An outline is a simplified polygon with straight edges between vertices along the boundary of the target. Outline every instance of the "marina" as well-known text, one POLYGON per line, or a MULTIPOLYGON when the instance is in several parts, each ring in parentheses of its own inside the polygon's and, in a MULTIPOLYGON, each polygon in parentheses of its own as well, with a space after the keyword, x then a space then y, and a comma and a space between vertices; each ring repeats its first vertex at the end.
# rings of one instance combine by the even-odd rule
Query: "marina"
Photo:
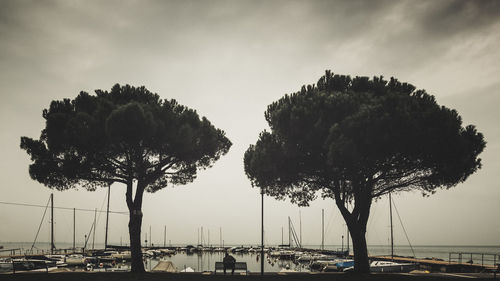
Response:
MULTIPOLYGON (((55 249, 53 254, 25 254, 7 255, 2 251, 0 266, 1 273, 9 273, 31 271, 54 272, 67 272, 88 271, 92 272, 105 271, 117 272, 130 270, 130 253, 125 246, 120 249, 106 249, 81 251, 69 249, 55 249)), ((153 272, 199 272, 214 273, 216 269, 216 263, 222 261, 225 252, 231 253, 238 262, 247 264, 245 273, 260 272, 260 249, 256 246, 214 247, 193 246, 188 245, 181 247, 161 247, 143 248, 143 259, 146 271, 153 272)), ((331 255, 333 251, 317 249, 307 249, 270 247, 265 249, 265 272, 343 272, 348 271, 353 267, 352 256, 346 255, 331 255)), ((462 272, 481 273, 493 272, 497 270, 496 264, 499 255, 482 254, 483 263, 472 263, 468 260, 457 261, 434 258, 418 258, 384 255, 371 255, 371 271, 376 272, 409 272, 417 270, 431 272, 437 272, 458 273, 462 272)), ((463 253, 464 258, 467 253, 463 253)))
MULTIPOLYGON (((263 248, 259 245, 224 245, 222 237, 222 229, 219 229, 219 245, 210 244, 210 230, 205 240, 204 227, 197 228, 197 246, 189 245, 174 245, 166 246, 166 225, 163 234, 163 247, 154 246, 151 237, 151 227, 149 231, 149 246, 147 232, 142 251, 144 267, 147 272, 175 272, 186 273, 193 272, 214 274, 221 269, 223 258, 226 253, 233 255, 237 262, 237 269, 245 274, 262 272, 273 273, 309 273, 348 272, 354 269, 353 253, 350 248, 348 234, 345 245, 325 245, 324 222, 324 209, 322 211, 321 245, 302 246, 302 231, 300 222, 299 232, 295 230, 292 220, 288 216, 288 240, 285 245, 284 227, 282 228, 280 245, 268 245, 263 248), (261 257, 261 250, 264 254, 264 261, 261 257)), ((54 197, 51 193, 42 218, 42 223, 50 205, 50 242, 37 242, 40 228, 33 243, 2 243, 0 250, 0 273, 31 272, 35 271, 48 272, 100 272, 126 272, 131 270, 131 254, 129 246, 117 245, 108 242, 109 199, 106 214, 105 238, 104 244, 95 244, 95 235, 97 210, 94 211, 94 221, 83 245, 77 246, 74 233, 76 225, 74 208, 73 212, 73 243, 60 243, 57 248, 53 228, 54 216, 54 197)), ((386 246, 372 246, 368 248, 371 272, 394 273, 424 272, 469 273, 488 273, 497 272, 500 259, 500 247, 490 246, 474 246, 468 247, 452 246, 448 247, 436 246, 394 246, 393 239, 392 209, 390 209, 390 244, 386 246)), ((391 198, 389 193, 389 203, 392 207, 391 198)), ((109 190, 105 199, 109 198, 109 190)))

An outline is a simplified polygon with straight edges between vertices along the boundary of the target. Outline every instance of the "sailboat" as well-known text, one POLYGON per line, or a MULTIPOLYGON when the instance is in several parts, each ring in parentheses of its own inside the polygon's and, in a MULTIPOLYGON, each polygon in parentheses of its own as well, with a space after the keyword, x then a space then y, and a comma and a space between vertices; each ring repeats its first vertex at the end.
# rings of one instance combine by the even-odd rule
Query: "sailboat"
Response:
MULTIPOLYGON (((390 221, 390 227, 391 233, 390 237, 391 243, 391 261, 383 261, 375 260, 370 263, 370 272, 409 272, 416 269, 418 265, 413 263, 399 263, 393 261, 394 255, 393 231, 392 212, 392 200, 391 193, 389 193, 389 199, 390 221)), ((354 269, 354 266, 343 269, 343 271, 350 271, 354 269)))
POLYGON ((417 268, 417 264, 411 263, 398 263, 393 261, 394 257, 393 229, 392 212, 392 198, 390 192, 388 196, 389 198, 390 219, 391 239, 391 261, 372 261, 370 264, 370 271, 373 272, 409 272, 417 268))

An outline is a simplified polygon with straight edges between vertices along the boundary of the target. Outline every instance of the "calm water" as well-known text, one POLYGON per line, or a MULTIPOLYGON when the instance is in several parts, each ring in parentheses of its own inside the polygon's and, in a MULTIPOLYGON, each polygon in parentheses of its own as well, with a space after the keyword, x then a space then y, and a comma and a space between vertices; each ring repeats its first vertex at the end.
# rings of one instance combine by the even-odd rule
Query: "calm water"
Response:
MULTIPOLYGON (((394 251, 395 255, 404 256, 415 256, 419 258, 436 258, 448 261, 450 252, 494 254, 500 255, 500 246, 421 246, 413 246, 414 254, 409 246, 395 246, 394 251)), ((179 253, 169 258, 179 270, 189 266, 197 271, 214 271, 214 266, 216 261, 222 261, 222 253, 208 253, 189 255, 183 253, 179 253)), ((266 259, 265 264, 265 270, 268 272, 275 272, 287 266, 298 271, 304 271, 308 269, 299 265, 298 266, 289 261, 273 261, 270 264, 266 259)), ((233 254, 238 261, 247 262, 248 269, 253 272, 260 271, 260 261, 257 260, 258 254, 233 254)), ((369 255, 390 255, 390 247, 383 245, 373 245, 368 247, 369 255)), ((21 248, 25 250, 29 250, 32 243, 27 242, 23 243, 5 242, 0 242, 4 249, 21 248)), ((49 243, 37 243, 34 252, 49 249, 49 243)), ((72 243, 56 243, 56 248, 72 248, 72 243)), ((493 256, 484 256, 484 264, 493 264, 493 256)), ((147 269, 153 268, 158 261, 152 260, 145 265, 147 269)), ((472 258, 475 263, 481 263, 481 255, 473 255, 472 258)), ((333 250, 340 249, 340 245, 331 245, 324 248, 333 250)), ((463 262, 470 260, 470 255, 461 257, 463 262)), ((319 245, 308 245, 307 248, 319 248, 319 245)), ((103 248, 103 244, 95 244, 94 248, 103 248)), ((8 255, 10 252, 0 252, 0 255, 8 255)), ((457 261, 458 256, 456 254, 453 259, 457 261)), ((184 245, 172 245, 175 246, 186 246, 184 245)), ((81 247, 84 245, 75 245, 81 247)))
MULTIPOLYGON (((210 271, 214 271, 215 267, 215 262, 222 261, 224 254, 216 252, 218 253, 208 253, 188 255, 180 253, 164 259, 172 261, 179 271, 187 267, 191 267, 197 272, 210 271)), ((269 262, 265 258, 264 267, 265 272, 278 272, 283 268, 288 268, 297 271, 309 271, 308 266, 299 264, 297 265, 289 260, 278 260, 269 262)), ((249 272, 260 272, 260 260, 256 259, 261 255, 253 253, 255 254, 231 254, 235 258, 237 262, 246 262, 249 272)), ((151 270, 158 262, 158 260, 151 260, 146 263, 146 269, 151 270)))

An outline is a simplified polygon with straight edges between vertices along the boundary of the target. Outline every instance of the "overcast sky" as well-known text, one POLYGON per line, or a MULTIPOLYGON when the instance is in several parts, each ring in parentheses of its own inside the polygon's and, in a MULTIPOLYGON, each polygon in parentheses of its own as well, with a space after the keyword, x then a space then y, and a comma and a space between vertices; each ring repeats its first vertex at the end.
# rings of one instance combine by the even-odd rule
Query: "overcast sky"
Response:
MULTIPOLYGON (((174 243, 197 243, 197 228, 210 229, 211 243, 218 244, 220 227, 226 244, 258 243, 260 239, 260 195, 257 189, 252 188, 243 171, 243 153, 267 126, 263 114, 267 105, 288 93, 299 90, 302 85, 315 83, 327 68, 338 74, 395 77, 434 94, 440 104, 457 109, 466 125, 473 124, 484 134, 488 145, 482 154, 483 168, 464 183, 426 198, 417 192, 395 195, 395 203, 413 245, 500 245, 500 162, 500 109, 500 1, 213 1, 54 1, 0 0, 0 201, 45 205, 52 191, 30 178, 28 172, 29 156, 19 148, 21 135, 38 138, 44 126, 42 111, 52 100, 76 97, 80 91, 108 90, 116 83, 143 86, 167 99, 175 99, 206 117, 217 127, 223 129, 233 143, 231 150, 210 169, 201 172, 193 184, 166 188, 154 194, 146 194, 143 205, 143 233, 152 227, 154 243, 163 243, 163 225, 167 227, 167 239, 174 243)), ((301 208, 303 244, 321 244, 321 209, 325 208, 326 244, 340 244, 345 225, 332 200, 317 199, 307 208, 301 208)), ((33 241, 44 209, 0 204, 0 242, 13 241, 33 241)), ((298 231, 300 209, 287 202, 265 197, 266 243, 281 243, 281 227, 287 225, 287 216, 291 217, 298 231)), ((94 209, 103 207, 106 190, 91 192, 82 189, 54 193, 56 206, 94 209)), ((383 198, 373 205, 367 233, 368 244, 386 245, 389 237, 388 202, 383 198)), ((56 241, 72 241, 72 211, 56 210, 56 241)), ((110 240, 115 243, 128 240, 127 216, 113 214, 110 223, 110 240)), ((94 213, 77 211, 77 239, 80 243, 91 226, 94 213)), ((116 183, 112 186, 111 210, 126 211, 124 186, 116 183)), ((395 244, 408 245, 398 222, 395 229, 395 244)), ((100 217, 96 235, 97 242, 104 241, 104 216, 100 217)), ((39 239, 47 242, 49 227, 46 218, 39 239)))

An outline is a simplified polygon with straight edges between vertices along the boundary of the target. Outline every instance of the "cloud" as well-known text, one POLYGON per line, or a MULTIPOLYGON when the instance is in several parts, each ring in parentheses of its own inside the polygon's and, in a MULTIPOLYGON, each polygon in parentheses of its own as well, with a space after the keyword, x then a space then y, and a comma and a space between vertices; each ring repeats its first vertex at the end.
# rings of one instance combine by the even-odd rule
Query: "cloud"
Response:
POLYGON ((443 1, 435 1, 427 2, 421 10, 420 16, 418 22, 421 23, 422 32, 429 36, 438 37, 450 37, 458 35, 465 35, 476 32, 481 32, 481 29, 487 29, 500 21, 500 2, 495 0, 468 1, 466 0, 447 0, 443 1))

